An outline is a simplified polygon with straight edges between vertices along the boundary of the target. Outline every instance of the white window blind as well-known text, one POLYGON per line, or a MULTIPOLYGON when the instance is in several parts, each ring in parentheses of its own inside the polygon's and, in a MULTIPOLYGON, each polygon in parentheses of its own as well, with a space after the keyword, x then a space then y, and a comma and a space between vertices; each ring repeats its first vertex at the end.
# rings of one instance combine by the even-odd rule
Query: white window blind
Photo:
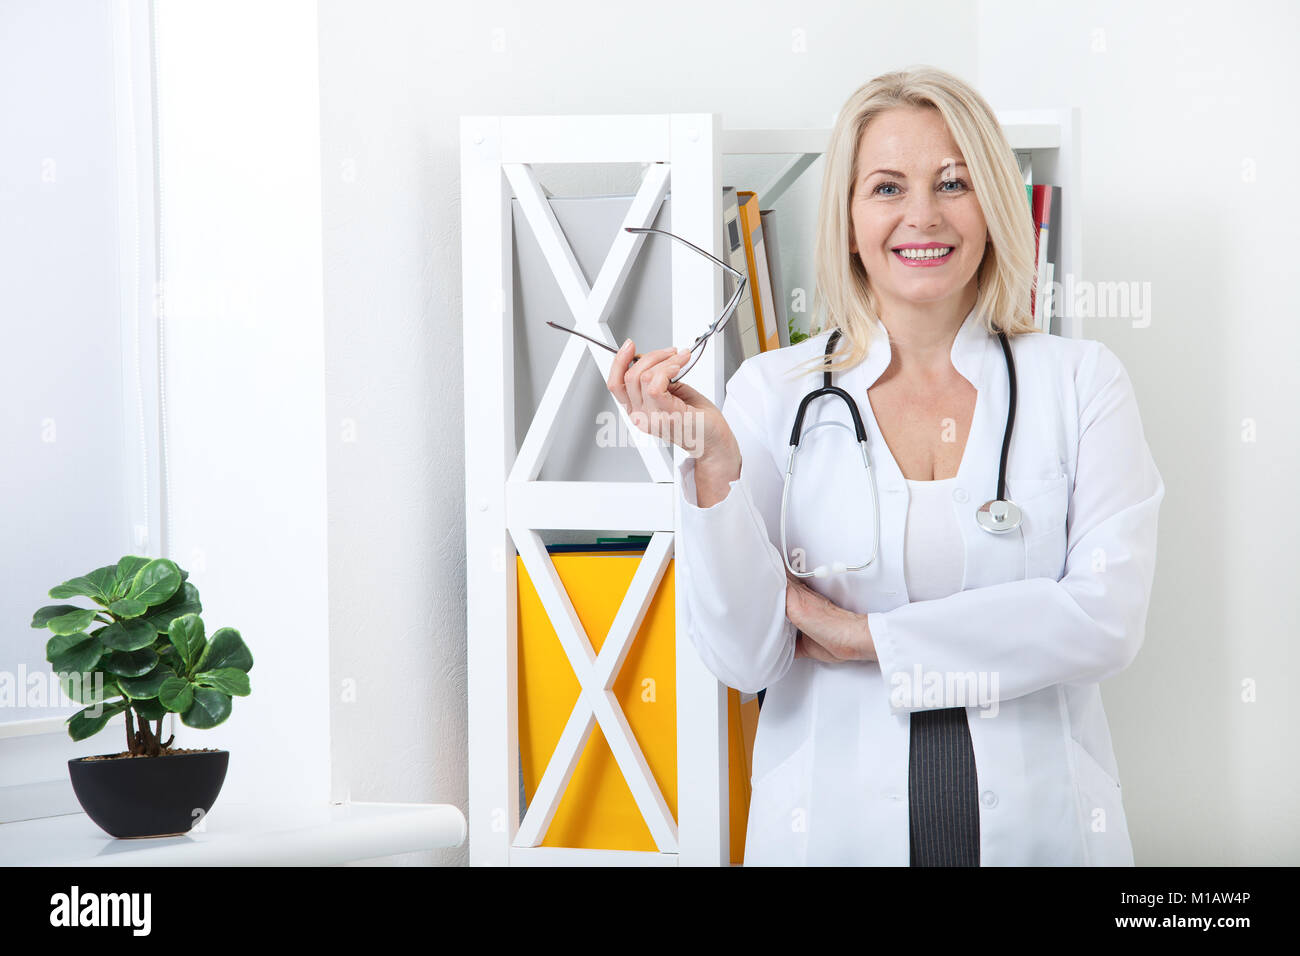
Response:
POLYGON ((150 8, 147 0, 51 4, 30 0, 6 0, 0 7, 0 205, 0 311, 7 363, 0 383, 0 674, 0 757, 0 788, 66 776, 66 757, 124 748, 120 718, 90 742, 71 743, 62 721, 79 707, 42 705, 33 684, 52 689, 44 648, 50 632, 29 627, 33 611, 48 603, 90 604, 88 599, 51 600, 48 589, 129 553, 153 556, 163 553, 157 321, 154 305, 157 247, 150 8))

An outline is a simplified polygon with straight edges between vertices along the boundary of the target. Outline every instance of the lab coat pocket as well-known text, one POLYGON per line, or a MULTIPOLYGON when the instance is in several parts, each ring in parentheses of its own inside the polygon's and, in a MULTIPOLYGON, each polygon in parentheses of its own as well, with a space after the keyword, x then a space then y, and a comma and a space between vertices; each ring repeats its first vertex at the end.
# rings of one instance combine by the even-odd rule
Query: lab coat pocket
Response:
POLYGON ((1069 502, 1068 475, 1045 478, 1008 478, 1009 493, 1022 512, 1021 530, 1025 554, 1025 578, 1047 577, 1058 581, 1063 574, 1066 551, 1066 521, 1069 502))
POLYGON ((808 735, 795 750, 771 769, 753 777, 746 837, 744 866, 775 865, 779 866, 802 865, 806 862, 809 807, 811 798, 809 777, 812 738, 808 735))
POLYGON ((1070 745, 1073 757, 1075 782, 1082 831, 1089 866, 1134 866, 1131 843, 1122 801, 1122 791, 1119 782, 1081 745, 1071 737, 1070 745))

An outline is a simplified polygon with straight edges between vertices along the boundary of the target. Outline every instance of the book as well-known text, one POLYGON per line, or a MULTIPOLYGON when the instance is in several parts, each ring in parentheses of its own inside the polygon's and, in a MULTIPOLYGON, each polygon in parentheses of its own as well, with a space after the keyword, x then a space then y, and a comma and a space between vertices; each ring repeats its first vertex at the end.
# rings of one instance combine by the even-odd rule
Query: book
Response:
MULTIPOLYGON (((746 276, 745 288, 734 314, 728 325, 736 324, 740 342, 742 360, 764 351, 756 320, 754 296, 755 280, 749 264, 737 190, 730 186, 724 188, 723 200, 724 240, 725 259, 730 266, 746 276)), ((728 301, 734 292, 734 288, 724 288, 724 301, 728 301)), ((723 283, 730 286, 730 276, 723 283)))
POLYGON ((766 351, 781 347, 775 321, 775 306, 772 300, 772 289, 768 273, 757 194, 751 191, 737 190, 737 196, 740 212, 741 229, 751 281, 755 287, 752 296, 755 319, 755 325, 762 350, 766 351))
POLYGON ((780 246, 776 210, 761 210, 760 215, 769 275, 774 306, 774 318, 779 338, 779 347, 788 347, 790 343, 790 333, 788 309, 788 301, 786 297, 780 259, 780 246))
MULTIPOLYGON (((1050 327, 1050 313, 1045 302, 1050 286, 1049 268, 1049 249, 1052 245, 1051 236, 1054 224, 1052 218, 1054 210, 1059 216, 1060 196, 1060 187, 1042 184, 1032 185, 1032 202, 1031 211, 1036 229, 1036 287, 1031 303, 1031 311, 1039 328, 1047 332, 1050 327)), ((1059 241, 1056 246, 1059 251, 1059 241)))
POLYGON ((1053 284, 1056 278, 1062 278, 1060 266, 1061 261, 1062 207, 1063 197, 1061 186, 1049 186, 1051 198, 1048 208, 1048 219, 1052 225, 1047 238, 1047 260, 1049 268, 1047 283, 1049 296, 1048 305, 1044 313, 1044 328, 1052 334, 1059 334, 1059 319, 1055 305, 1053 284))

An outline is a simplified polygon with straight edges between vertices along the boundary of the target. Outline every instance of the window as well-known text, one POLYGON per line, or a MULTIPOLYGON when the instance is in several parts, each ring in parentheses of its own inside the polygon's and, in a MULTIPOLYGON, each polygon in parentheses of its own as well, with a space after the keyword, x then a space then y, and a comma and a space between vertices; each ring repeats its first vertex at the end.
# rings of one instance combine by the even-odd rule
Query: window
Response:
MULTIPOLYGON (((79 706, 58 706, 43 649, 50 632, 28 627, 34 609, 53 602, 87 605, 87 599, 51 600, 46 592, 57 584, 129 554, 161 554, 158 334, 154 303, 156 246, 149 6, 146 0, 115 4, 50 5, 33 0, 8 0, 0 10, 0 125, 7 132, 0 160, 0 306, 8 360, 0 387, 0 589, 0 789, 41 780, 66 780, 67 757, 122 749, 126 741, 108 729, 89 742, 71 742, 63 722, 79 706)), ((0 821, 7 811, 0 797, 0 821)))

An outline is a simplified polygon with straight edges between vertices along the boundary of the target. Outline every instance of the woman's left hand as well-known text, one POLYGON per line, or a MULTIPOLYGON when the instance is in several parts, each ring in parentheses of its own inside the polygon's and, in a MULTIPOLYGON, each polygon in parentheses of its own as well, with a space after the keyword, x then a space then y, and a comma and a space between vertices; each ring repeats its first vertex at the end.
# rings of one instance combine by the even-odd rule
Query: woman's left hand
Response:
POLYGON ((875 660, 876 654, 867 624, 867 617, 841 608, 819 593, 810 588, 801 580, 787 571, 786 615, 799 630, 796 640, 796 657, 807 657, 828 662, 875 660))

